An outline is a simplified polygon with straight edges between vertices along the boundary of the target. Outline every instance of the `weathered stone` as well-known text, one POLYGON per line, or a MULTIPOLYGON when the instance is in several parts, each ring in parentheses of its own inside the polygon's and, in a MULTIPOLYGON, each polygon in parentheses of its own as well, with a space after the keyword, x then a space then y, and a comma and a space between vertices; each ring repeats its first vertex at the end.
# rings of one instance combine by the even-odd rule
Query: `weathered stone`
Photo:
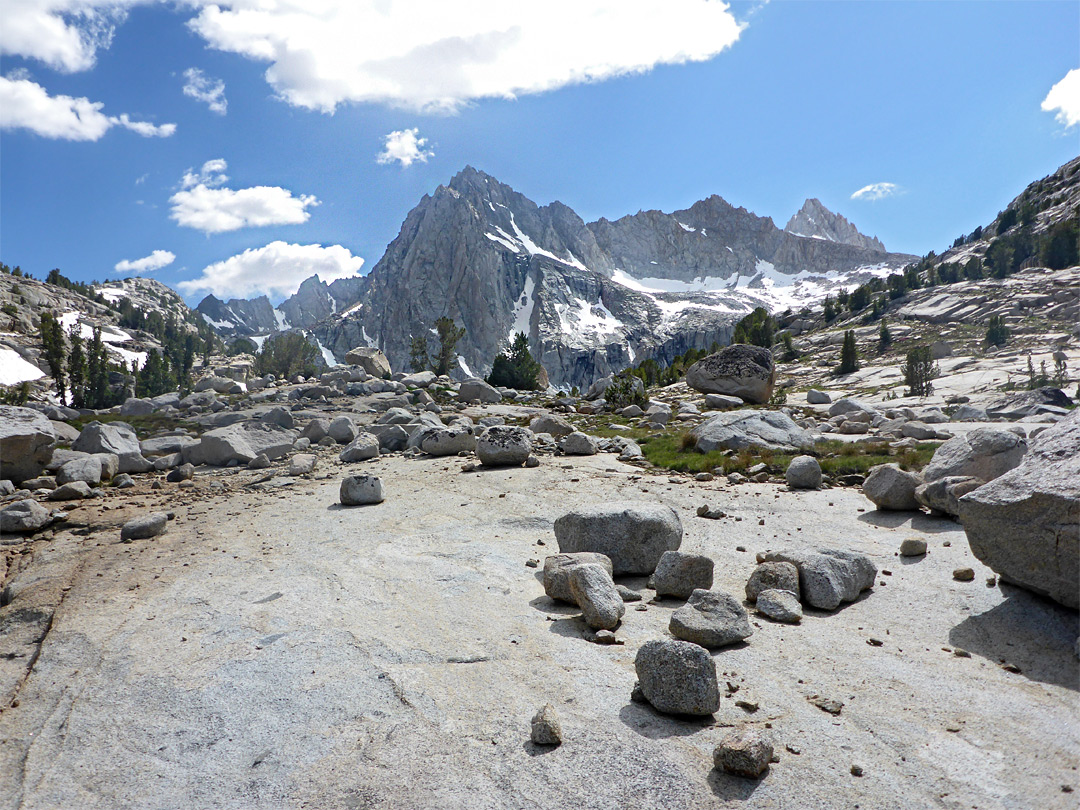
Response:
POLYGON ((901 543, 899 550, 900 557, 918 557, 927 554, 927 545, 926 540, 920 537, 910 537, 904 539, 901 543))
POLYGON ((817 551, 791 551, 765 552, 765 561, 779 561, 792 563, 798 569, 801 600, 813 607, 826 610, 834 610, 842 603, 854 601, 861 592, 872 587, 877 573, 877 568, 869 558, 864 555, 853 552, 830 549, 821 549, 817 551))
POLYGON ((371 434, 364 432, 357 435, 355 439, 339 454, 339 459, 343 462, 354 462, 367 460, 378 456, 380 452, 378 438, 371 434))
POLYGON ((606 555, 589 552, 553 555, 546 557, 543 569, 543 583, 546 594, 553 599, 570 603, 576 605, 569 583, 569 573, 572 568, 581 564, 597 564, 604 568, 610 577, 613 571, 611 560, 606 555))
POLYGON ((379 378, 389 377, 392 373, 390 364, 384 353, 380 349, 368 347, 357 347, 347 352, 345 356, 345 363, 349 365, 357 365, 362 367, 364 371, 374 377, 379 378))
POLYGON ((354 421, 349 417, 344 415, 335 418, 329 424, 327 431, 328 435, 340 444, 348 444, 356 437, 359 431, 354 421))
POLYGON ((1037 436, 1020 465, 959 499, 959 515, 974 556, 1008 581, 1044 595, 1072 609, 1080 607, 1080 500, 1080 410, 1074 410, 1062 420, 1037 436))
POLYGON ((896 464, 883 464, 872 468, 862 487, 863 492, 879 509, 899 511, 919 511, 919 504, 915 497, 915 490, 923 482, 917 474, 904 471, 896 464))
POLYGON ((1017 467, 1022 461, 1028 449, 1027 441, 1012 431, 992 428, 981 428, 949 440, 940 446, 923 472, 923 480, 929 483, 949 476, 971 477, 988 482, 1017 467))
POLYGON ((409 386, 414 386, 420 388, 427 388, 437 380, 437 375, 431 371, 422 371, 407 375, 401 379, 402 384, 409 386))
POLYGON ((439 428, 431 427, 422 429, 424 432, 418 444, 419 448, 424 452, 436 456, 456 455, 461 452, 468 452, 476 449, 477 440, 471 428, 467 427, 439 428))
POLYGON ((595 455, 598 451, 598 445, 597 440, 593 437, 581 432, 576 431, 563 437, 559 443, 560 448, 566 455, 595 455))
POLYGON ((181 481, 190 480, 194 477, 194 466, 190 463, 184 463, 169 472, 166 477, 167 482, 177 483, 181 481))
POLYGON ((822 472, 819 462, 813 456, 801 455, 792 459, 785 473, 785 479, 789 487, 796 489, 819 489, 822 482, 822 472))
POLYGON ((803 616, 803 610, 798 598, 795 594, 787 590, 767 589, 759 593, 756 602, 756 608, 758 612, 773 620, 788 623, 799 623, 803 616))
POLYGON ((339 497, 342 505, 361 505, 381 503, 384 499, 382 483, 378 477, 369 475, 348 476, 341 482, 339 497))
POLYGON ((133 397, 126 400, 120 407, 120 414, 124 416, 141 416, 151 414, 155 409, 155 404, 148 399, 135 398, 133 397))
POLYGON ((495 388, 481 379, 464 380, 460 385, 458 393, 458 400, 463 402, 478 401, 486 403, 496 403, 502 400, 502 394, 495 388))
POLYGON ((555 709, 550 703, 544 705, 531 720, 531 739, 534 744, 556 746, 561 744, 562 740, 561 722, 555 709))
POLYGON ((692 592, 685 605, 673 612, 668 629, 675 637, 710 649, 730 645, 749 637, 753 633, 746 610, 736 598, 725 592, 699 589, 692 592))
POLYGON ((11 503, 0 510, 0 532, 20 533, 37 531, 51 522, 51 512, 30 498, 11 503))
POLYGON ((520 427, 501 425, 496 425, 486 429, 476 442, 476 454, 482 465, 490 467, 509 466, 521 466, 527 462, 533 450, 533 433, 528 429, 520 427))
POLYGON ((784 413, 777 411, 741 410, 717 414, 691 432, 695 440, 696 449, 702 452, 725 449, 742 449, 754 446, 776 449, 785 449, 809 447, 813 445, 813 437, 784 413))
POLYGON ((49 500, 53 501, 74 500, 87 498, 91 496, 91 486, 84 481, 80 480, 76 480, 59 486, 49 494, 49 500))
POLYGON ((92 486, 97 486, 102 480, 102 464, 101 457, 97 455, 91 455, 85 457, 71 460, 66 463, 57 471, 56 479, 57 485, 62 485, 77 481, 84 482, 92 486))
POLYGON ((937 430, 920 421, 908 421, 901 426, 901 435, 905 437, 913 438, 920 441, 936 439, 937 434, 937 430))
POLYGON ((768 770, 774 751, 772 744, 756 729, 744 728, 727 735, 714 750, 713 758, 716 769, 741 777, 757 779, 768 770))
POLYGON ((614 502, 575 510, 557 519, 554 524, 554 532, 561 552, 593 551, 607 555, 611 559, 614 574, 652 574, 664 551, 678 549, 682 539, 682 526, 677 513, 669 507, 658 504, 634 502, 614 502))
POLYGON ((160 512, 152 512, 135 518, 124 524, 121 530, 121 540, 125 542, 135 540, 152 538, 164 532, 168 521, 167 514, 160 512))
POLYGON ((715 664, 707 649, 682 640, 650 640, 642 645, 635 658, 635 668, 641 695, 658 711, 671 714, 710 715, 719 710, 720 700, 715 664))
POLYGON ((760 563, 752 573, 748 580, 745 590, 747 600, 754 603, 762 591, 773 589, 790 591, 799 599, 801 595, 799 583, 799 572, 796 566, 790 562, 773 561, 760 563))
POLYGON ((575 432, 575 427, 564 418, 556 414, 543 414, 531 420, 529 428, 534 434, 543 433, 549 434, 557 439, 575 432))
POLYGON ((49 463, 55 438, 55 432, 49 420, 38 411, 26 407, 0 405, 0 478, 12 480, 16 484, 39 475, 49 463))
POLYGON ((295 476, 306 475, 312 473, 317 463, 318 457, 313 454, 297 454, 291 458, 286 474, 290 476, 295 476))
POLYGON ((767 403, 772 394, 776 378, 776 370, 771 352, 763 347, 741 344, 733 344, 696 362, 686 372, 686 382, 689 387, 704 393, 713 393, 737 396, 748 402, 760 404, 767 403))
POLYGON ((714 562, 710 557, 669 550, 662 554, 653 575, 653 586, 658 596, 672 596, 684 599, 689 598, 694 591, 699 589, 708 590, 713 586, 714 562))
POLYGON ((831 396, 827 393, 814 388, 807 391, 806 400, 808 404, 828 404, 832 403, 831 396))
POLYGON ((586 623, 593 629, 612 629, 617 626, 625 612, 625 604, 616 589, 610 573, 603 566, 592 563, 583 563, 569 567, 568 580, 573 601, 581 608, 586 623))
POLYGON ((203 434, 199 444, 185 447, 182 453, 186 461, 198 464, 203 463, 215 466, 225 466, 231 461, 246 464, 262 452, 272 459, 286 455, 298 437, 296 432, 273 425, 249 421, 214 429, 203 434))
POLYGON ((720 394, 709 393, 705 397, 705 405, 707 409, 714 410, 727 410, 741 407, 746 404, 742 398, 720 394))
POLYGON ((981 486, 984 482, 976 478, 961 476, 947 476, 928 483, 922 484, 915 489, 915 498, 920 504, 935 513, 949 515, 954 517, 959 514, 959 498, 981 486))
POLYGON ((314 443, 318 443, 321 439, 329 434, 330 420, 319 417, 311 420, 303 429, 300 434, 300 437, 307 438, 314 443))
POLYGON ((402 426, 394 424, 375 424, 364 427, 364 431, 373 435, 378 439, 380 452, 385 453, 400 451, 406 447, 410 435, 402 426))
POLYGON ((294 418, 291 411, 284 407, 278 406, 270 409, 259 417, 261 421, 270 424, 274 424, 283 428, 290 429, 294 427, 294 418))

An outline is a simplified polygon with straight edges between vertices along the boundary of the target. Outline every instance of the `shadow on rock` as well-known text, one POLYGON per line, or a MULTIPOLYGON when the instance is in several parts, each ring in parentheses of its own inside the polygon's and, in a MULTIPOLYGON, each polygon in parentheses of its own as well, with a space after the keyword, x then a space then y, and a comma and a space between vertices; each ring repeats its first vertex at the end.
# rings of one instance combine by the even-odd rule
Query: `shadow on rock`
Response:
POLYGON ((580 614, 580 608, 563 602, 554 600, 545 595, 537 597, 529 601, 529 605, 538 611, 549 614, 556 614, 566 616, 572 616, 580 614))
POLYGON ((709 774, 707 781, 711 790, 719 799, 727 801, 744 801, 749 800, 761 782, 756 779, 750 779, 733 775, 714 768, 709 774))
POLYGON ((689 715, 683 716, 668 715, 657 711, 649 704, 632 702, 620 709, 619 716, 624 725, 640 735, 650 739, 660 739, 687 736, 697 733, 705 729, 714 727, 715 719, 711 716, 702 717, 689 715))
POLYGON ((886 528, 895 529, 910 523, 909 529, 929 534, 962 531, 960 524, 950 519, 933 517, 920 512, 879 510, 874 510, 857 516, 859 521, 886 528))
POLYGON ((950 630, 949 641, 955 647, 985 658, 995 665, 1010 664, 1021 669, 1018 677, 1080 691, 1075 646, 1080 629, 1080 618, 1077 613, 1037 595, 1003 583, 1001 589, 1008 599, 990 610, 967 618, 950 630))

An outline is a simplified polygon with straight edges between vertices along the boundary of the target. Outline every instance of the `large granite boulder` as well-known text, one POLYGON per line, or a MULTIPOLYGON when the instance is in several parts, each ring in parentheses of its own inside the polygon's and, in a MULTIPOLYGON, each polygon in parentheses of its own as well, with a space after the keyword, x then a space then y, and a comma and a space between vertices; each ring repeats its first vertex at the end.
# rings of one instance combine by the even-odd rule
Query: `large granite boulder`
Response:
POLYGON ((947 441, 936 450, 930 462, 923 471, 923 480, 928 483, 950 476, 958 476, 975 478, 988 482, 1013 469, 1020 464, 1028 448, 1027 441, 1014 431, 992 428, 980 428, 947 441))
POLYGON ((720 449, 733 449, 738 450, 754 446, 783 450, 812 447, 813 439, 810 433, 796 424, 790 417, 779 411, 753 410, 740 410, 720 413, 690 432, 696 442, 696 449, 704 453, 720 449))
POLYGON ((1080 428, 1080 411, 1073 410, 1066 418, 1036 436, 1020 465, 959 499, 959 515, 974 555, 1007 581, 1044 595, 1070 608, 1080 608, 1080 428))
POLYGON ((502 400, 502 394, 495 388, 481 379, 471 379, 463 381, 460 385, 457 400, 464 402, 479 401, 483 403, 496 403, 502 400))
POLYGON ((72 445, 73 450, 94 454, 99 453, 110 453, 116 455, 119 460, 118 471, 126 473, 141 473, 151 469, 154 465, 142 456, 140 443, 136 434, 129 426, 123 423, 108 423, 92 422, 83 429, 78 438, 72 445))
POLYGON ((640 647, 635 659, 635 668, 641 695, 658 711, 671 714, 710 715, 719 710, 720 697, 714 660, 706 649, 696 644, 680 640, 656 639, 647 642, 640 647))
POLYGON ((674 611, 669 621, 669 631, 677 638, 713 649, 736 643, 749 637, 753 633, 746 610, 736 598, 726 592, 696 589, 691 594, 686 604, 674 611))
POLYGON ((25 499, 11 503, 0 510, 0 532, 11 533, 34 532, 48 525, 52 519, 50 511, 32 499, 25 499))
POLYGON ((678 549, 681 544, 683 531, 678 514, 670 507, 661 504, 626 501, 601 504, 574 510, 557 519, 553 525, 560 552, 567 553, 590 551, 606 555, 611 559, 614 575, 631 574, 652 574, 665 551, 678 549))
POLYGON ((211 430, 204 434, 198 444, 185 447, 182 452, 184 461, 194 464, 208 464, 214 466, 226 466, 232 461, 242 464, 246 464, 261 454, 265 454, 269 460, 284 456, 292 447, 298 436, 297 431, 284 429, 275 425, 252 421, 248 421, 211 430))
POLYGON ((1001 417, 1009 419, 1017 419, 1046 412, 1053 413, 1072 406, 1072 400, 1060 389, 1052 387, 1044 387, 1035 390, 1015 393, 989 403, 986 407, 987 414, 992 417, 1001 417))
POLYGON ((877 568, 869 558, 859 553, 832 549, 820 549, 816 551, 794 551, 784 550, 764 553, 764 560, 792 563, 798 571, 800 596, 803 602, 813 607, 825 610, 834 610, 842 603, 855 601, 861 592, 872 587, 877 573, 877 568))
POLYGON ((53 445, 56 439, 52 424, 44 414, 29 408, 14 406, 0 406, 0 480, 9 479, 17 484, 40 475, 51 460, 53 445))
POLYGON ((533 445, 533 433, 527 428, 503 425, 492 425, 482 433, 476 443, 477 457, 483 465, 488 467, 511 466, 520 466, 526 463, 532 451, 533 445))
POLYGON ((713 393, 737 396, 750 403, 763 404, 768 402, 772 394, 776 379, 776 370, 771 351, 763 347, 741 344, 733 344, 696 362, 687 370, 686 379, 687 385, 703 393, 713 393))
POLYGON ((346 352, 345 363, 349 365, 359 365, 369 374, 380 379, 390 376, 392 372, 390 364, 386 356, 380 349, 368 347, 358 347, 346 352))
POLYGON ((920 506, 915 496, 915 491, 923 482, 918 474, 902 470, 897 464, 881 464, 871 469, 863 484, 863 493, 878 509, 897 511, 918 511, 920 506))

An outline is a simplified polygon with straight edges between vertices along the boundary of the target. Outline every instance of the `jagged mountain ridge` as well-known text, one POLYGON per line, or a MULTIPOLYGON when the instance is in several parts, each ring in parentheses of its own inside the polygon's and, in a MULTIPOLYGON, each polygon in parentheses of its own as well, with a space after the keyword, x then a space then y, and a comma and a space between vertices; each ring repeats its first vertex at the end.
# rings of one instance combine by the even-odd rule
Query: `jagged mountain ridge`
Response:
MULTIPOLYGON (((525 331, 555 385, 581 385, 651 355, 664 362, 688 349, 728 343, 734 323, 756 305, 778 310, 812 304, 837 287, 900 269, 915 257, 787 233, 772 222, 714 196, 671 214, 655 211, 586 224, 573 210, 558 201, 542 207, 481 171, 468 167, 420 201, 368 276, 325 284, 314 277, 276 310, 277 328, 306 328, 338 358, 359 344, 382 347, 396 369, 406 367, 410 340, 446 314, 467 330, 459 347, 462 374, 483 374, 515 331, 525 331)), ((233 323, 232 332, 255 334, 272 324, 262 302, 221 302, 209 297, 198 308, 215 324, 233 323)))
POLYGON ((851 222, 841 215, 832 213, 816 198, 810 198, 805 201, 803 206, 788 222, 784 230, 792 235, 809 237, 847 244, 871 250, 885 251, 885 247, 878 238, 864 235, 851 222))

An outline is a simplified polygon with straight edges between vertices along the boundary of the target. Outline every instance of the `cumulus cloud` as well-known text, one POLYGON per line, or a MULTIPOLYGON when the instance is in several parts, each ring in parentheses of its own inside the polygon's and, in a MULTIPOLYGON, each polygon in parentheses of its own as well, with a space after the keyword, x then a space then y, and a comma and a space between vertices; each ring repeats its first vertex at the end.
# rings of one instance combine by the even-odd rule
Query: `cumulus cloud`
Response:
POLYGON ((312 195, 295 196, 287 189, 274 186, 258 186, 241 189, 220 188, 228 179, 224 172, 228 166, 223 159, 206 161, 198 172, 191 170, 185 173, 181 181, 181 189, 170 197, 171 209, 170 218, 182 226, 200 230, 207 234, 236 230, 241 228, 304 223, 311 217, 308 208, 319 205, 319 200, 312 195))
POLYGON ((876 201, 887 197, 894 196, 900 191, 899 187, 895 184, 887 182, 880 182, 865 186, 855 192, 851 196, 851 200, 861 200, 876 201))
POLYGON ((343 102, 378 102, 415 109, 451 111, 473 100, 493 97, 508 98, 650 70, 657 65, 709 60, 737 41, 744 25, 736 20, 726 3, 709 0, 667 0, 664 4, 642 0, 546 0, 542 2, 506 2, 502 0, 449 0, 425 4, 421 14, 412 3, 389 3, 382 0, 322 0, 316 3, 298 3, 293 0, 221 0, 204 6, 188 24, 214 48, 270 63, 265 76, 281 97, 299 107, 330 112, 343 102))
POLYGON ((208 77, 199 68, 188 68, 184 73, 185 83, 183 89, 184 95, 202 102, 206 103, 211 111, 224 116, 227 111, 227 100, 225 96, 225 84, 223 80, 208 77))
POLYGON ((418 128, 412 128, 392 132, 385 136, 385 148, 377 157, 377 163, 382 164, 389 164, 395 161, 399 162, 401 166, 406 167, 417 161, 426 162, 428 158, 434 155, 433 151, 426 149, 427 139, 418 137, 418 128))
POLYGON ((207 266, 198 278, 181 282, 177 286, 185 294, 207 291, 221 298, 242 297, 264 294, 273 299, 279 299, 295 293, 302 282, 313 274, 318 274, 323 281, 328 282, 356 275, 365 261, 340 245, 321 246, 317 244, 303 245, 274 241, 261 248, 246 250, 225 260, 207 266))
POLYGON ((0 77, 0 129, 26 129, 47 138, 83 141, 98 141, 111 127, 118 126, 131 130, 144 137, 169 137, 176 131, 176 125, 171 123, 159 125, 130 119, 129 115, 109 116, 102 112, 103 103, 64 95, 50 96, 45 88, 25 77, 0 77))
POLYGON ((1080 69, 1071 69, 1065 77, 1053 86, 1041 104, 1041 110, 1048 112, 1055 112, 1055 119, 1067 128, 1077 125, 1080 121, 1080 69))
POLYGON ((150 255, 136 260, 122 260, 115 265, 114 271, 121 274, 127 273, 136 275, 156 271, 172 263, 176 257, 172 252, 165 250, 154 250, 150 255))
POLYGON ((148 0, 4 0, 4 17, 0 32, 0 53, 15 55, 38 60, 57 70, 70 73, 89 69, 94 65, 97 49, 109 47, 116 27, 124 20, 129 9, 148 0))

